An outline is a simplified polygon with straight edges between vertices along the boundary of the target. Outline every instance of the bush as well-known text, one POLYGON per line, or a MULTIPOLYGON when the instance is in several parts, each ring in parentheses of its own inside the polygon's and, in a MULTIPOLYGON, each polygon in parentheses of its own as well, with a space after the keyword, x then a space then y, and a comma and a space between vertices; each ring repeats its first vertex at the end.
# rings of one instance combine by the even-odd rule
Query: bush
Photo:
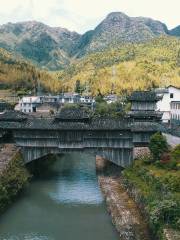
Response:
POLYGON ((172 160, 177 161, 175 162, 180 163, 180 144, 176 146, 171 152, 171 154, 172 160))
POLYGON ((27 183, 30 177, 30 176, 25 167, 24 166, 23 160, 21 154, 17 153, 16 155, 9 164, 7 168, 4 172, 2 176, 0 178, 0 212, 4 210, 12 201, 23 188, 27 183))
POLYGON ((154 161, 160 161, 164 153, 168 152, 168 146, 166 138, 160 133, 157 133, 153 135, 150 139, 149 147, 154 161))
POLYGON ((154 201, 152 204, 150 213, 150 217, 151 227, 152 225, 154 229, 156 232, 158 228, 164 224, 170 224, 176 228, 178 229, 180 227, 176 224, 178 224, 179 219, 177 216, 177 215, 179 212, 179 206, 177 202, 171 199, 165 199, 161 201, 154 201))

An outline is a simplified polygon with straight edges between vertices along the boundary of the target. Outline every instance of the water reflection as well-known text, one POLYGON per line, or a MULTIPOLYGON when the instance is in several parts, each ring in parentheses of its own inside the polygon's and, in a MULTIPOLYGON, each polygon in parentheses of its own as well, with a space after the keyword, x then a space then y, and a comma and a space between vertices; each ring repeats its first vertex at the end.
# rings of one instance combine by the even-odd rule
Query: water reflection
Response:
POLYGON ((95 168, 95 161, 93 156, 75 153, 62 156, 53 166, 47 174, 33 181, 17 202, 13 204, 11 208, 0 218, 0 240, 85 240, 116 240, 118 237, 111 223, 111 220, 106 211, 102 195, 98 186, 97 178, 95 168))

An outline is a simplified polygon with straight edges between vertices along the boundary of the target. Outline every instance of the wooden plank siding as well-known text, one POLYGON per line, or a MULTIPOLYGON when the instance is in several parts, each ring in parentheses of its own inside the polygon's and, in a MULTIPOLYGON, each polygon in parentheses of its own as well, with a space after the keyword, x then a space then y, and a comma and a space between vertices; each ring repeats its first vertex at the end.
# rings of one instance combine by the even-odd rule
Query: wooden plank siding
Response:
POLYGON ((106 130, 86 130, 82 131, 78 130, 61 130, 57 131, 49 130, 44 131, 40 130, 22 130, 14 130, 14 138, 17 145, 21 147, 25 158, 25 161, 28 162, 44 156, 51 153, 57 154, 57 153, 78 151, 82 151, 89 152, 95 155, 98 154, 123 167, 127 166, 132 162, 133 150, 133 136, 131 131, 126 130, 112 130, 114 131, 106 130))

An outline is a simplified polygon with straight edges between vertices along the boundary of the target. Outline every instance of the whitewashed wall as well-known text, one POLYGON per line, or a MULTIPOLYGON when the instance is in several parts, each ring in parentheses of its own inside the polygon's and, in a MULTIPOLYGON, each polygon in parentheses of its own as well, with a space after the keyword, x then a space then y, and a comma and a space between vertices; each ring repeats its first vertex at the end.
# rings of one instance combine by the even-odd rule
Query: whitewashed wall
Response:
POLYGON ((157 110, 161 110, 159 111, 163 112, 163 116, 162 118, 163 122, 168 122, 170 120, 171 116, 170 103, 173 101, 180 101, 180 89, 176 88, 172 86, 168 87, 168 92, 166 93, 164 93, 162 100, 160 100, 157 104, 157 110), (173 94, 173 98, 170 98, 171 93, 173 94))

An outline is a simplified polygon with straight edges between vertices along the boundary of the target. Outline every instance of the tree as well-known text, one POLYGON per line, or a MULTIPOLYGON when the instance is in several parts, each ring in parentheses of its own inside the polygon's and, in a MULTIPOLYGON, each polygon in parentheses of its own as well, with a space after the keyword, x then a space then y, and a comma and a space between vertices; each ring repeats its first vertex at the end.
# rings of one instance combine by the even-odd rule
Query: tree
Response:
POLYGON ((180 50, 179 48, 177 59, 177 64, 180 68, 180 50))
POLYGON ((166 137, 164 137, 161 133, 157 132, 159 133, 154 134, 150 139, 149 147, 154 161, 161 160, 162 155, 168 151, 168 146, 167 142, 166 137))
POLYGON ((77 93, 81 93, 81 85, 80 80, 77 80, 75 86, 75 92, 77 93))
POLYGON ((96 104, 95 115, 102 116, 107 116, 109 114, 109 110, 108 105, 106 102, 99 102, 96 104))

